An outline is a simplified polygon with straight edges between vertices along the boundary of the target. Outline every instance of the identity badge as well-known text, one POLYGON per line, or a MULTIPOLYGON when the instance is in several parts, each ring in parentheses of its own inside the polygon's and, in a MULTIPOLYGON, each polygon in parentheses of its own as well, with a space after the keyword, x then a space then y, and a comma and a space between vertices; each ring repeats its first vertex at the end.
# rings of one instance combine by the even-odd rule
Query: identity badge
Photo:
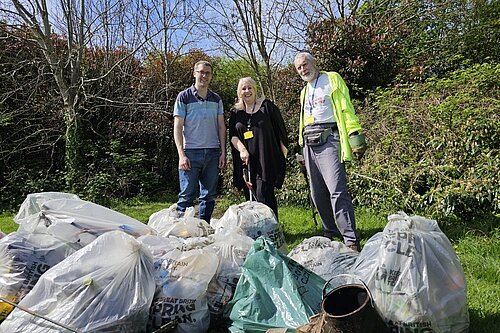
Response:
POLYGON ((247 140, 253 138, 253 132, 249 130, 249 131, 244 132, 244 139, 247 140))
POLYGON ((313 124, 315 119, 314 120, 314 116, 310 115, 312 116, 308 116, 305 121, 305 124, 308 125, 313 124))

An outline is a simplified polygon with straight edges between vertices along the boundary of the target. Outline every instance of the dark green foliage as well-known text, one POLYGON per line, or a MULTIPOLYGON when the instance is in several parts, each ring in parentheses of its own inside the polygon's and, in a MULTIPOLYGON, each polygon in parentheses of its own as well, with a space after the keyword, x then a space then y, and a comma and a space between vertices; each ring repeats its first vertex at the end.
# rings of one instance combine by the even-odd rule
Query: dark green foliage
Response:
POLYGON ((26 166, 19 166, 15 169, 10 169, 2 174, 3 179, 0 178, 1 183, 0 192, 0 211, 5 211, 11 209, 17 209, 29 193, 59 191, 65 187, 64 171, 58 170, 45 169, 40 165, 30 164, 26 166))
POLYGON ((395 82, 420 81, 430 77, 441 77, 454 70, 470 66, 476 63, 498 62, 500 51, 500 32, 498 18, 500 11, 500 3, 496 1, 443 0, 425 1, 414 0, 408 1, 384 1, 372 0, 364 3, 357 16, 313 22, 308 28, 307 43, 323 69, 339 71, 351 88, 355 98, 363 98, 366 91, 395 82))
MULTIPOLYGON (((123 48, 107 51, 100 48, 86 49, 82 68, 84 93, 78 103, 78 108, 69 112, 63 109, 63 103, 50 70, 38 47, 29 40, 30 32, 23 28, 18 30, 1 24, 0 30, 0 78, 2 82, 0 92, 0 211, 18 206, 29 193, 44 191, 70 191, 82 197, 99 203, 108 204, 113 197, 128 198, 139 195, 156 196, 162 192, 176 192, 178 187, 177 172, 177 154, 173 138, 173 103, 178 92, 193 83, 192 68, 195 61, 210 58, 199 50, 191 50, 188 54, 175 57, 171 54, 151 56, 142 63, 123 48), (172 76, 162 75, 169 72, 172 76)), ((62 41, 54 38, 54 44, 62 41)))
POLYGON ((483 64, 464 70, 459 70, 442 79, 430 79, 424 84, 410 84, 379 91, 370 96, 370 103, 359 112, 367 132, 370 148, 362 163, 351 169, 351 189, 358 205, 372 207, 400 209, 410 212, 421 212, 435 216, 457 216, 461 218, 470 218, 481 213, 500 213, 500 196, 498 184, 500 177, 500 157, 499 153, 500 113, 499 89, 500 65, 483 64))
MULTIPOLYGON (((364 3, 357 18, 361 26, 381 27, 388 26, 392 28, 387 31, 395 42, 397 47, 398 72, 402 81, 416 81, 423 80, 429 77, 442 76, 451 71, 478 63, 497 62, 500 51, 498 21, 500 6, 498 1, 443 0, 423 1, 418 0, 402 1, 396 0, 386 1, 373 0, 364 3)), ((359 43, 355 38, 352 43, 359 43)))
POLYGON ((278 71, 275 75, 275 82, 278 83, 275 88, 277 98, 275 102, 279 107, 287 129, 290 146, 288 147, 289 151, 287 159, 286 177, 282 189, 277 192, 277 199, 280 204, 292 205, 296 204, 301 205, 309 205, 308 188, 304 175, 300 171, 295 155, 303 153, 298 143, 298 128, 300 108, 299 98, 299 94, 305 83, 298 75, 293 65, 290 65, 278 71))
POLYGON ((136 195, 153 196, 155 192, 162 189, 165 185, 160 176, 152 167, 151 162, 143 148, 129 148, 121 142, 117 140, 113 140, 109 144, 106 149, 88 145, 89 150, 88 155, 88 160, 92 162, 87 164, 87 173, 85 181, 81 182, 81 188, 79 192, 84 199, 99 203, 109 205, 112 198, 129 198, 136 195))
POLYGON ((61 110, 62 102, 57 96, 56 84, 48 66, 45 62, 41 53, 34 43, 25 39, 29 32, 24 28, 16 30, 0 23, 0 185, 0 211, 19 205, 24 199, 26 194, 31 192, 55 190, 64 187, 64 143, 62 139, 64 132, 64 122, 61 110))
POLYGON ((401 46, 399 27, 390 22, 384 22, 368 25, 364 25, 355 18, 328 20, 315 22, 310 25, 308 31, 308 43, 321 68, 336 71, 353 87, 353 97, 362 97, 365 91, 389 84, 397 76, 399 68, 398 53, 401 46))
POLYGON ((471 11, 472 18, 469 22, 468 28, 464 34, 463 39, 459 41, 463 49, 463 54, 466 59, 470 59, 473 63, 490 62, 498 62, 500 59, 500 22, 498 19, 500 16, 500 2, 495 0, 491 1, 485 0, 474 2, 475 5, 471 11))

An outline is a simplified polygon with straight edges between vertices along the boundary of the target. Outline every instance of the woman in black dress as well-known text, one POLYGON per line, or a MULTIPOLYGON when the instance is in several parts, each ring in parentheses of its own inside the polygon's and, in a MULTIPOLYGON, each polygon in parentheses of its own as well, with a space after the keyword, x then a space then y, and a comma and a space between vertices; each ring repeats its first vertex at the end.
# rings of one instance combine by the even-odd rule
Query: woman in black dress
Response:
POLYGON ((243 176, 243 168, 250 171, 250 180, 256 200, 265 204, 271 208, 278 220, 278 211, 274 188, 281 188, 284 180, 288 139, 284 121, 277 106, 269 100, 257 96, 256 82, 251 78, 247 77, 240 79, 237 90, 238 101, 231 110, 229 122, 229 134, 231 142, 233 165, 233 183, 239 190, 243 189, 247 200, 251 197, 243 176))

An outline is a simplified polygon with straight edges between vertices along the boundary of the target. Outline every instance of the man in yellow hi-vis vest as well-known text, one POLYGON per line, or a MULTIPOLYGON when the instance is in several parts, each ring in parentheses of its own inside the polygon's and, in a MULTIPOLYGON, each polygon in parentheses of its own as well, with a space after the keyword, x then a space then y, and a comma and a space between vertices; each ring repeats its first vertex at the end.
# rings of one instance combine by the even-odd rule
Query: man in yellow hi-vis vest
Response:
POLYGON ((356 228, 352 199, 348 192, 347 177, 344 162, 352 160, 352 153, 362 155, 366 149, 366 145, 363 132, 351 102, 347 86, 339 74, 335 72, 323 72, 318 69, 315 59, 310 53, 301 52, 296 55, 294 63, 296 70, 303 80, 307 82, 300 95, 301 108, 299 130, 299 143, 303 148, 304 159, 309 178, 312 199, 322 220, 324 235, 330 238, 335 235, 341 236, 345 244, 353 250, 360 251, 359 242, 360 238, 356 228))

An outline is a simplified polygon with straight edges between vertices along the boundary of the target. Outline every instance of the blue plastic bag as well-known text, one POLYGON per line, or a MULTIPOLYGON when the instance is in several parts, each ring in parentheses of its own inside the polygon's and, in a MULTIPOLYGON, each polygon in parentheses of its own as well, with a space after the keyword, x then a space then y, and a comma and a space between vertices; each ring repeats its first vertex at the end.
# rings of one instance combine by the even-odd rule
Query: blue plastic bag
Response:
POLYGON ((310 317, 317 313, 321 312, 322 290, 325 280, 288 257, 277 250, 269 238, 259 237, 252 246, 242 267, 242 274, 238 283, 232 300, 227 304, 224 315, 232 321, 231 332, 265 332, 270 328, 289 328, 292 333, 296 327, 307 324, 310 317))

